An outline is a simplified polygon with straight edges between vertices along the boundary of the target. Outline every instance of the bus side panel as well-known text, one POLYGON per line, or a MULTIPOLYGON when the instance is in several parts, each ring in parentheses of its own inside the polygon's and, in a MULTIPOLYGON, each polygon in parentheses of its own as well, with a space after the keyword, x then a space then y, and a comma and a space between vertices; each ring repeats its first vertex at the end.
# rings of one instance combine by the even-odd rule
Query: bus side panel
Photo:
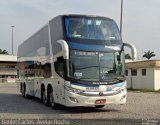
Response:
POLYGON ((53 90, 54 94, 55 102, 59 104, 64 105, 66 104, 65 99, 64 91, 65 93, 64 88, 64 79, 59 77, 58 75, 56 76, 55 76, 53 85, 51 86, 53 86, 53 90))
POLYGON ((49 39, 48 30, 48 24, 28 39, 22 44, 19 46, 18 51, 18 63, 20 64, 18 69, 19 71, 19 79, 21 79, 21 81, 27 81, 26 84, 27 94, 38 97, 41 97, 40 90, 40 83, 44 78, 48 78, 51 76, 50 55, 49 39))

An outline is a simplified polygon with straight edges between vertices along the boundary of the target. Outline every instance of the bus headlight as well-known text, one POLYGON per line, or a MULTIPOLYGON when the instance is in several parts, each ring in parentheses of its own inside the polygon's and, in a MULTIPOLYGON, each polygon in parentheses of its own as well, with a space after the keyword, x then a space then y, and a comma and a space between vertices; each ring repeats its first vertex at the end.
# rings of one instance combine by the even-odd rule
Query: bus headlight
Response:
POLYGON ((122 88, 120 88, 116 90, 116 91, 120 93, 126 90, 126 88, 124 87, 122 88))
POLYGON ((73 88, 66 86, 65 85, 65 90, 69 91, 70 92, 76 93, 77 94, 85 92, 83 91, 85 90, 81 90, 73 88))

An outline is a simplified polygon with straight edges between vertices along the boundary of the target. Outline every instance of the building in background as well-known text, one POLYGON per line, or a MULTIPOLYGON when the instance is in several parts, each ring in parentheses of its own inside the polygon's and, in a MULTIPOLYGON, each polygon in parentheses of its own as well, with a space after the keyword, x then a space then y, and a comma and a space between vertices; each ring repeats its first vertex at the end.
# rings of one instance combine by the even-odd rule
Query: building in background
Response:
POLYGON ((126 76, 127 84, 128 88, 135 89, 141 89, 157 91, 160 90, 160 60, 148 60, 144 61, 140 61, 130 62, 126 62, 126 76))
POLYGON ((16 70, 17 62, 17 56, 13 55, 0 55, 0 83, 9 82, 14 82, 16 81, 17 73, 17 68, 16 70))

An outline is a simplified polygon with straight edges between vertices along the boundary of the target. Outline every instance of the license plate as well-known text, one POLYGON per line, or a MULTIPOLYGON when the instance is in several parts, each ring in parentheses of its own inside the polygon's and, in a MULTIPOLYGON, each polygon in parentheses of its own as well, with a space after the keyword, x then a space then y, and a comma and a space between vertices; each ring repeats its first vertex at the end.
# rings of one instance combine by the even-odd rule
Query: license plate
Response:
POLYGON ((95 104, 102 104, 106 103, 106 99, 99 99, 95 101, 95 104))
POLYGON ((86 91, 99 91, 99 87, 88 87, 87 86, 86 91))

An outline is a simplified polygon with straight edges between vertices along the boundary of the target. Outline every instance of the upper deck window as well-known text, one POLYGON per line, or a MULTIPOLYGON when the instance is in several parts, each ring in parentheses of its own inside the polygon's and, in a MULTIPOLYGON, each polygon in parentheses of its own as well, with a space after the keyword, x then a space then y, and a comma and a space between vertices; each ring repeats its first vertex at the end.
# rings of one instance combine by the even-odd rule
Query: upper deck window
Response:
POLYGON ((65 30, 67 38, 79 39, 92 40, 106 41, 111 42, 116 41, 120 41, 121 39, 117 26, 114 21, 106 18, 84 17, 66 17, 65 20, 65 30))

